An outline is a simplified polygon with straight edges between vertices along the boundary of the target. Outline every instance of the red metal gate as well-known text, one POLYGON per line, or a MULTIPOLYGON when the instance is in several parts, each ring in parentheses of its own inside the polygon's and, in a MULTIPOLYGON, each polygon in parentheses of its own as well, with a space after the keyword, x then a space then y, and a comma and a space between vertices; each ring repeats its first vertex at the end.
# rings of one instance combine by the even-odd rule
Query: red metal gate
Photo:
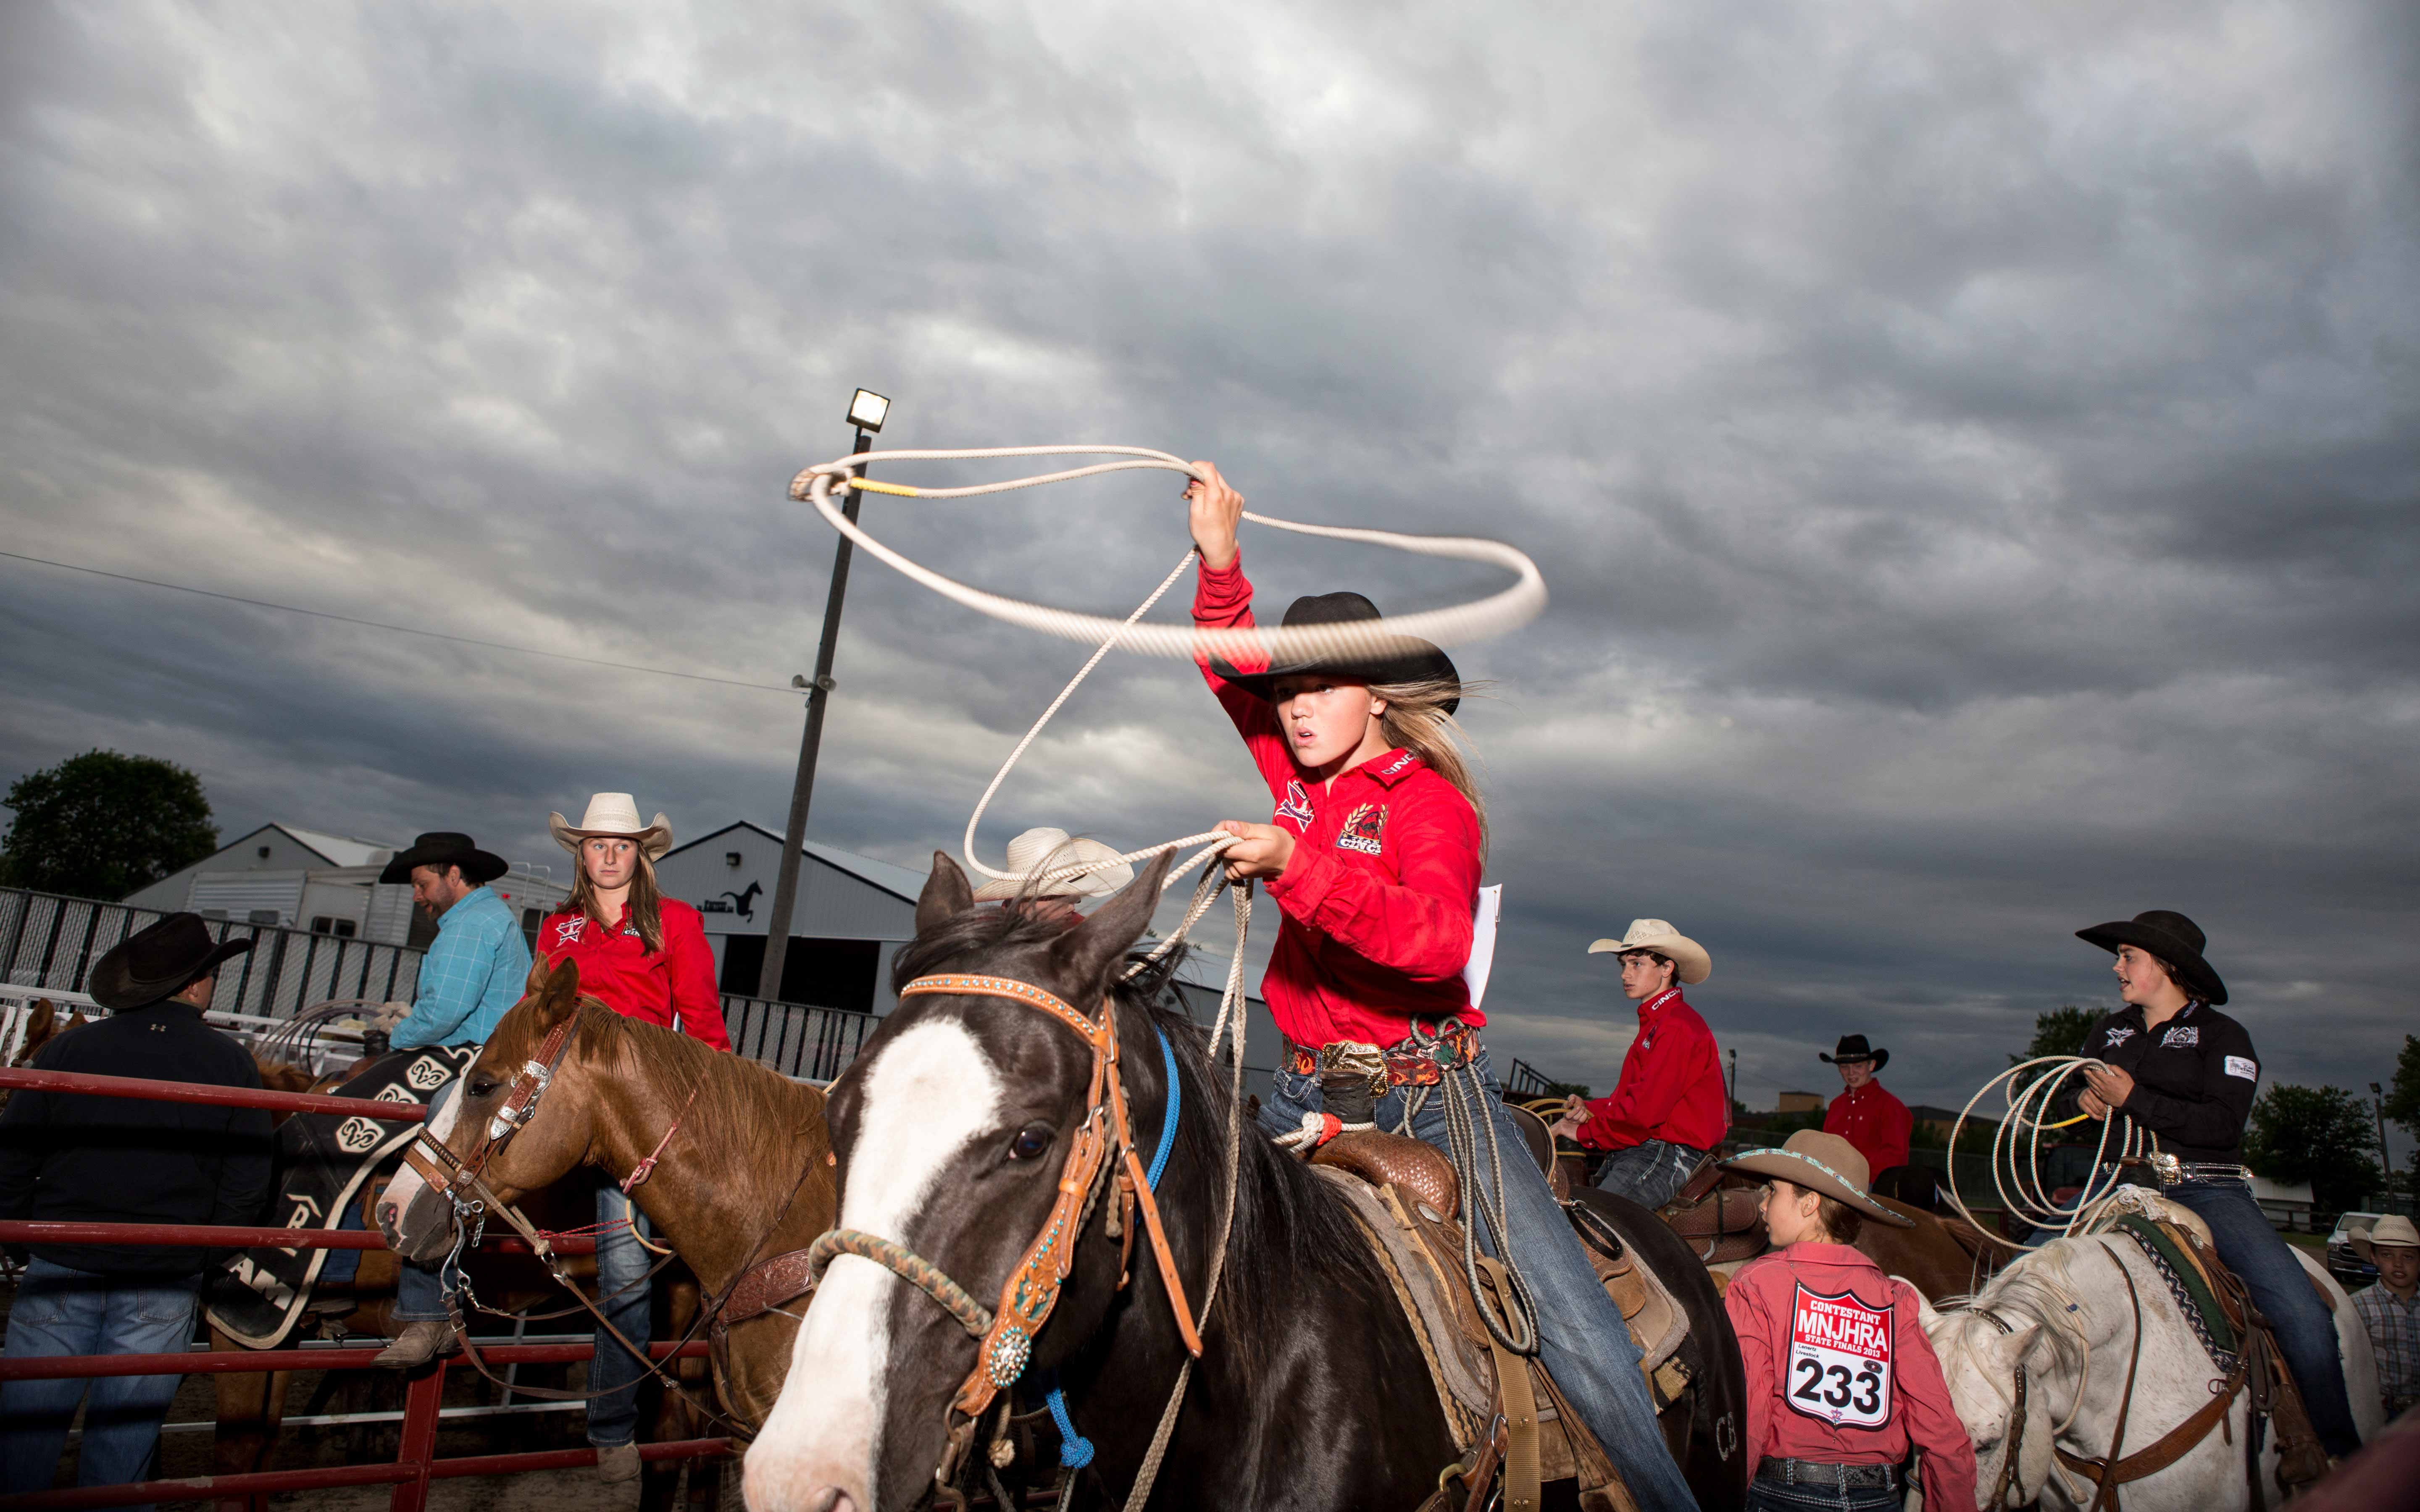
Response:
MULTIPOLYGON (((440 1459, 434 1453, 448 1361, 442 1361, 408 1383, 398 1454, 396 1462, 160 1480, 121 1486, 54 1489, 6 1500, 10 1508, 85 1508, 209 1497, 230 1506, 263 1506, 270 1493, 391 1483, 391 1512, 424 1512, 431 1480, 594 1465, 597 1452, 590 1447, 440 1459)), ((422 1122, 427 1110, 415 1104, 121 1077, 0 1068, 0 1087, 364 1117, 396 1122, 422 1122)), ((379 1350, 365 1349, 202 1351, 0 1360, 0 1381, 369 1367, 379 1350)), ((178 1244, 204 1247, 257 1246, 384 1249, 384 1238, 377 1231, 269 1227, 0 1221, 0 1244, 178 1244)), ((567 1363, 590 1358, 591 1344, 482 1345, 482 1357, 499 1365, 567 1363)), ((640 1445, 643 1461, 716 1458, 732 1452, 729 1439, 711 1438, 640 1445)), ((655 1359, 704 1356, 707 1349, 702 1340, 681 1348, 659 1343, 650 1349, 655 1359)), ((491 1240, 490 1249, 527 1251, 521 1241, 491 1240)))

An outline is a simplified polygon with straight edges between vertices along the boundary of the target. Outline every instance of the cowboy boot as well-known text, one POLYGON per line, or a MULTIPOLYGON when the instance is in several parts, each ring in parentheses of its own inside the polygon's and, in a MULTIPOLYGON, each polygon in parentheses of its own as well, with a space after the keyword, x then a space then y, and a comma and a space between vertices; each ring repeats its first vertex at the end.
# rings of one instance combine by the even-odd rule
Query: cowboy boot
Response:
POLYGON ((596 1446, 598 1480, 609 1484, 636 1480, 641 1473, 641 1461, 637 1446, 634 1442, 616 1445, 596 1446))
POLYGON ((460 1347, 449 1324, 439 1320, 411 1321, 375 1359, 374 1364, 381 1367, 401 1370, 416 1370, 442 1356, 458 1353, 460 1347))

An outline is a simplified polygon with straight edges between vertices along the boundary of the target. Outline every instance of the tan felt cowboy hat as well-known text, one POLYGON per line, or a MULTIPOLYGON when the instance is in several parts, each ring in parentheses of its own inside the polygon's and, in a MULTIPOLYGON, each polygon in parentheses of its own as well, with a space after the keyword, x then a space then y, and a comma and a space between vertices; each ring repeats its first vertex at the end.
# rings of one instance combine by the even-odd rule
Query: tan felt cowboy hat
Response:
POLYGON ((1669 923, 1660 919, 1634 919, 1625 935, 1619 939, 1601 938, 1591 943, 1588 953, 1624 953, 1636 950, 1652 950, 1676 963, 1676 979, 1683 984, 1699 984, 1711 975, 1711 956, 1705 949, 1693 940, 1677 933, 1669 923))
POLYGON ((2410 1219, 2401 1215, 2388 1215, 2368 1227, 2355 1227, 2348 1233, 2349 1242, 2364 1261, 2375 1263, 2374 1250, 2380 1246, 2420 1247, 2420 1231, 2410 1219))
POLYGON ((1914 1227, 1914 1220, 1879 1206, 1867 1193, 1870 1174, 1867 1159, 1842 1136, 1804 1129, 1790 1135, 1783 1148, 1752 1149, 1721 1164, 1721 1168, 1787 1181, 1846 1203, 1867 1216, 1896 1227, 1914 1227))
POLYGON ((1006 900, 1027 892, 1026 877, 1066 867, 1089 864, 1092 869, 1080 874, 1032 885, 1033 897, 1104 897, 1120 889, 1133 879, 1134 869, 1108 845, 1091 839, 1072 839, 1064 829, 1044 826, 1022 832, 1007 844, 1005 869, 1016 876, 988 882, 972 894, 977 901, 1006 900))
POLYGON ((560 811, 549 814, 551 831, 558 842, 577 856, 582 840, 595 836, 627 838, 638 842, 650 861, 659 858, 672 848, 673 841, 667 815, 659 810, 651 824, 642 825, 633 795, 620 793, 593 794, 580 825, 572 825, 560 811))

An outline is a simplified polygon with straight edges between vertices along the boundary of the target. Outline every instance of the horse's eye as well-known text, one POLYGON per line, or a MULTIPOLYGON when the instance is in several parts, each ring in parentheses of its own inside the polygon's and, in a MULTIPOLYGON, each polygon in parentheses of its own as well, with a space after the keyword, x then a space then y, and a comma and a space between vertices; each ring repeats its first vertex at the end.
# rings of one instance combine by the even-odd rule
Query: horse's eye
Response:
POLYGON ((1055 1132, 1046 1124, 1033 1123, 1020 1130, 1013 1136, 1009 1149, 1010 1157, 1014 1160, 1025 1161, 1037 1159, 1047 1152, 1055 1139, 1055 1132))
POLYGON ((494 1094, 502 1084, 492 1077, 479 1076, 472 1079, 468 1084, 467 1090, 470 1096, 476 1098, 484 1098, 494 1094))

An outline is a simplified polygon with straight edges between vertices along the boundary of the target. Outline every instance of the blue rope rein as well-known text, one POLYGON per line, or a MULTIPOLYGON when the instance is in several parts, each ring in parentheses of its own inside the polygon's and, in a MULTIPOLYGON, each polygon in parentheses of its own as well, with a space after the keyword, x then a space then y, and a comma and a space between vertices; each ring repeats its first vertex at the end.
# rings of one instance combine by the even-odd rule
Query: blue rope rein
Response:
MULTIPOLYGON (((1156 1149, 1146 1174, 1148 1186, 1155 1194, 1172 1149, 1182 1106, 1181 1085, 1176 1058, 1166 1034, 1154 1026, 1163 1058, 1168 1100, 1156 1149)), ((1063 1391, 1057 1385, 1055 1381, 1044 1398, 1061 1436, 1060 1465, 1075 1471, 1091 1463, 1096 1455, 1095 1445, 1076 1429, 1066 1405, 1063 1391)))

